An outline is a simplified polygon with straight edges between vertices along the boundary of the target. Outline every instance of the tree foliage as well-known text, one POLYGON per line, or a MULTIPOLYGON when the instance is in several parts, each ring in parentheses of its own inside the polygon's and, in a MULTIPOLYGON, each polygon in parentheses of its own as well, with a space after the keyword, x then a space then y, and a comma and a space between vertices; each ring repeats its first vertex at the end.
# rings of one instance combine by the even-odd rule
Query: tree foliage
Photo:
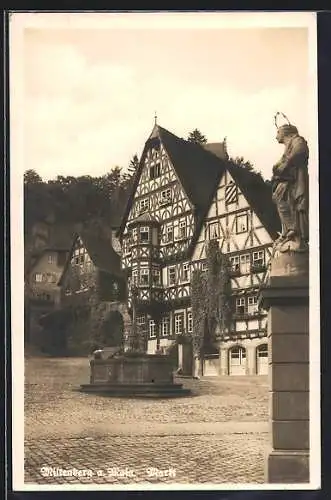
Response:
POLYGON ((207 142, 207 138, 202 134, 200 130, 196 128, 191 132, 190 132, 186 141, 201 145, 206 143, 207 142))
MULTIPOLYGON (((126 189, 127 181, 120 167, 114 167, 106 175, 95 177, 89 175, 79 176, 59 176, 46 182, 35 172, 31 170, 24 173, 25 229, 27 234, 35 223, 43 221, 52 216, 57 224, 70 224, 83 223, 93 218, 99 218, 111 223, 113 208, 112 201, 117 191, 126 189)), ((125 196, 122 195, 119 199, 123 204, 125 196)))
POLYGON ((232 158, 231 157, 229 161, 238 166, 248 171, 252 172, 262 178, 263 178, 261 173, 260 171, 256 171, 253 165, 250 161, 244 159, 241 155, 241 157, 236 156, 238 157, 232 158))
POLYGON ((212 345, 215 341, 229 330, 232 317, 231 298, 231 281, 229 271, 229 264, 226 257, 219 248, 217 241, 210 241, 208 245, 206 258, 208 270, 205 274, 202 270, 194 271, 191 284, 192 312, 193 324, 192 341, 194 354, 201 359, 206 349, 212 345))

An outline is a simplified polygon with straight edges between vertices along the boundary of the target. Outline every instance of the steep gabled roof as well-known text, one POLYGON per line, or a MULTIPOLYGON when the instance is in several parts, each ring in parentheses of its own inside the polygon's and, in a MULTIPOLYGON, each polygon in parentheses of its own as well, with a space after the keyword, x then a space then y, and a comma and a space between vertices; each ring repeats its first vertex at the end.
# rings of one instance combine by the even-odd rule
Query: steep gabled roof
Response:
MULTIPOLYGON (((122 234, 124 227, 142 171, 147 150, 156 139, 160 139, 169 156, 180 182, 190 201, 196 210, 198 216, 197 233, 199 233, 222 176, 227 169, 268 232, 272 238, 276 238, 280 227, 280 220, 275 206, 272 200, 271 188, 260 175, 236 164, 230 160, 229 161, 225 143, 208 143, 201 146, 184 140, 178 137, 162 127, 155 125, 149 138, 146 142, 139 166, 132 184, 132 188, 118 234, 122 234)), ((191 250, 195 243, 196 237, 192 241, 191 250)))
POLYGON ((80 238, 87 252, 96 268, 99 270, 118 277, 123 277, 122 270, 121 272, 120 258, 119 254, 115 252, 109 239, 104 237, 102 234, 96 234, 96 231, 83 229, 78 232, 76 232, 68 258, 61 277, 58 283, 60 286, 70 263, 72 257, 72 253, 75 247, 76 241, 80 238))
POLYGON ((168 154, 181 183, 186 193, 194 207, 199 210, 203 210, 208 202, 215 183, 220 178, 220 173, 224 171, 225 162, 208 151, 201 145, 189 142, 179 138, 162 127, 158 127, 161 140, 168 154))
POLYGON ((173 134, 159 125, 155 125, 151 134, 145 145, 136 174, 123 218, 119 233, 122 234, 124 227, 142 171, 147 150, 153 143, 156 139, 160 139, 168 155, 181 184, 192 205, 198 213, 204 212, 210 201, 210 197, 214 187, 225 167, 226 154, 224 152, 224 159, 214 155, 207 149, 200 145, 186 141, 173 134))

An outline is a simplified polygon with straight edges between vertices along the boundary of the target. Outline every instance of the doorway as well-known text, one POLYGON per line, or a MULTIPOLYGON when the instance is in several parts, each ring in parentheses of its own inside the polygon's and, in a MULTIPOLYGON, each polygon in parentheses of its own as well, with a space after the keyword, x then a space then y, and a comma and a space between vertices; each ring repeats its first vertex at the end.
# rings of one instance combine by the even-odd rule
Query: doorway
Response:
POLYGON ((245 375, 246 373, 246 350, 244 347, 238 346, 233 346, 229 351, 229 375, 245 375))

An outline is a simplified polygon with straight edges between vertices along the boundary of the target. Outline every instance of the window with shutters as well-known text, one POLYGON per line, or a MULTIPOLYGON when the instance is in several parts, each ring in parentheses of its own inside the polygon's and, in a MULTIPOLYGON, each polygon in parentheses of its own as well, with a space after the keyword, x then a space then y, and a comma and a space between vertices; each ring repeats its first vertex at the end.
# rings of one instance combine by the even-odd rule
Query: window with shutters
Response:
POLYGON ((226 186, 225 191, 225 201, 226 205, 231 205, 229 204, 237 203, 238 197, 238 190, 236 184, 233 182, 231 182, 226 186))

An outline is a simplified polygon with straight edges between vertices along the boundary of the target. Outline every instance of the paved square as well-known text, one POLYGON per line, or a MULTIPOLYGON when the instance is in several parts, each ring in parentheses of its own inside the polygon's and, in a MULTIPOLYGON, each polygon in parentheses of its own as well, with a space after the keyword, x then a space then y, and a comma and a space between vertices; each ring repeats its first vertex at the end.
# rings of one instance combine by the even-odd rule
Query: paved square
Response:
POLYGON ((185 380, 184 385, 192 389, 193 397, 154 400, 114 398, 77 392, 79 385, 88 381, 89 371, 87 358, 31 358, 26 360, 25 375, 25 482, 41 484, 110 484, 165 483, 169 484, 214 483, 234 482, 239 483, 263 483, 264 459, 269 440, 268 427, 268 390, 266 377, 242 377, 208 378, 200 380, 185 380))

